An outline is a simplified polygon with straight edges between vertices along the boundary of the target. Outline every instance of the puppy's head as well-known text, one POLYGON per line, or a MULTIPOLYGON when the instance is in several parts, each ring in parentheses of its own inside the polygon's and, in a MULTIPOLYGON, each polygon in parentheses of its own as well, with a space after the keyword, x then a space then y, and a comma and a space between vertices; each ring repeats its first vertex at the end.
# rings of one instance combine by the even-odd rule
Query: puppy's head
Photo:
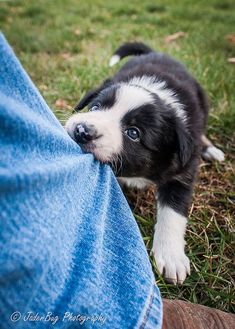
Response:
POLYGON ((72 116, 67 122, 65 127, 69 135, 81 146, 83 150, 94 154, 95 158, 104 163, 110 163, 116 175, 127 177, 143 177, 155 180, 162 171, 169 169, 176 157, 183 165, 188 159, 189 146, 187 138, 182 130, 181 123, 173 114, 172 110, 155 94, 145 89, 138 86, 125 83, 119 83, 107 86, 88 93, 77 106, 79 110, 88 105, 89 112, 83 113, 78 113, 72 116))

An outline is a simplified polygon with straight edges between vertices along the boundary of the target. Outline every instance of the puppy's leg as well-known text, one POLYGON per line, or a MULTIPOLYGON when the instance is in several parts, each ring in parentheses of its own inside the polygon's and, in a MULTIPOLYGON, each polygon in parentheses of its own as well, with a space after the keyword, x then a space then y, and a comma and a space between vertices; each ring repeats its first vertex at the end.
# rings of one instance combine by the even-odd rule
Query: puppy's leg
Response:
POLYGON ((191 201, 193 183, 187 184, 175 180, 165 184, 159 188, 158 193, 157 222, 155 226, 155 230, 152 250, 160 273, 163 274, 166 280, 175 284, 177 283, 181 284, 185 279, 188 273, 190 275, 190 262, 184 251, 185 243, 184 237, 186 228, 188 207, 191 201))
POLYGON ((214 161, 214 160, 221 161, 219 162, 224 161, 225 156, 223 152, 212 144, 210 140, 204 135, 201 136, 202 145, 203 145, 201 157, 205 160, 214 161))

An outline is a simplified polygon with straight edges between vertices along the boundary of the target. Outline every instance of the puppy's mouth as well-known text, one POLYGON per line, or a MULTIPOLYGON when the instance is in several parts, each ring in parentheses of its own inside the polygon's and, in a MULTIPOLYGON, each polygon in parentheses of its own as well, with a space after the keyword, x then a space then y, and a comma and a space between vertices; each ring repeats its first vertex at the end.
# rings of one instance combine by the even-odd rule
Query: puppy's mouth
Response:
POLYGON ((72 129, 67 129, 67 131, 71 138, 81 147, 84 152, 88 153, 92 153, 95 157, 98 160, 102 162, 106 162, 104 158, 99 156, 100 154, 101 153, 97 150, 102 148, 96 144, 98 143, 96 142, 100 143, 100 140, 103 135, 97 133, 97 131, 94 126, 90 124, 90 125, 82 123, 78 123, 80 124, 73 125, 72 129))
POLYGON ((78 121, 77 117, 73 117, 66 122, 65 128, 70 136, 82 149, 86 153, 92 153, 96 159, 103 163, 107 163, 109 164, 116 160, 117 156, 120 152, 122 148, 122 134, 119 128, 119 125, 110 123, 110 120, 99 120, 97 124, 92 122, 88 122, 85 117, 83 121, 83 118, 78 121))
POLYGON ((114 155, 110 156, 110 151, 109 149, 104 147, 100 142, 95 140, 96 141, 91 141, 85 144, 78 144, 85 153, 92 153, 96 160, 97 160, 104 164, 108 164, 110 166, 116 176, 121 170, 121 165, 119 157, 118 157, 114 155))
POLYGON ((89 153, 93 154, 96 159, 102 163, 107 163, 107 164, 112 162, 111 159, 112 158, 109 154, 109 150, 107 149, 103 146, 101 141, 102 135, 99 135, 95 140, 87 141, 84 143, 79 142, 74 138, 73 138, 75 141, 81 148, 85 153, 89 153))
POLYGON ((78 143, 77 141, 77 144, 81 147, 83 151, 87 153, 91 153, 95 155, 94 152, 95 154, 96 145, 94 141, 89 141, 91 142, 87 142, 86 144, 78 143))
POLYGON ((92 142, 88 144, 84 146, 85 145, 80 145, 83 150, 88 153, 92 153, 97 160, 104 164, 109 164, 114 171, 116 172, 114 163, 116 158, 117 157, 109 155, 109 151, 103 147, 101 146, 95 146, 97 145, 93 142, 92 142))

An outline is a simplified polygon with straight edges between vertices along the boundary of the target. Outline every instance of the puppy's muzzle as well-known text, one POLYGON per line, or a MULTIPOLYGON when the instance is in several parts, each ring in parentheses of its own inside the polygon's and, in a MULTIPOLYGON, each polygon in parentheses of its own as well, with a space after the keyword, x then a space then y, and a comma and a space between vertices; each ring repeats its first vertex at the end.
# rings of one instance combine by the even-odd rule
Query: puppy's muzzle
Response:
POLYGON ((75 128, 73 133, 75 141, 79 144, 86 144, 97 138, 97 132, 94 126, 90 124, 84 123, 86 122, 82 122, 78 124, 77 124, 75 128))

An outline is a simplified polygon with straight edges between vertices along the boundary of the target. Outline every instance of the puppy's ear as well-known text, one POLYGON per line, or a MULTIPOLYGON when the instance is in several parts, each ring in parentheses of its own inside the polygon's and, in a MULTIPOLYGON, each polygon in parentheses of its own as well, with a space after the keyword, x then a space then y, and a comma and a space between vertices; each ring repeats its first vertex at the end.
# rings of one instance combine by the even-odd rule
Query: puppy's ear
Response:
POLYGON ((88 105, 99 93, 101 91, 100 88, 96 88, 98 89, 94 89, 88 92, 79 102, 75 107, 75 111, 79 112, 80 111, 88 105))
POLYGON ((98 96, 98 95, 101 91, 109 86, 112 82, 112 80, 110 79, 106 79, 101 86, 95 89, 90 90, 79 102, 75 107, 75 111, 80 111, 88 105, 94 98, 98 96))
POLYGON ((192 156, 193 152, 194 154, 195 147, 192 136, 191 136, 189 132, 185 126, 184 123, 180 122, 180 120, 176 120, 178 121, 176 124, 176 130, 178 141, 178 154, 180 162, 183 168, 185 166, 192 156))

